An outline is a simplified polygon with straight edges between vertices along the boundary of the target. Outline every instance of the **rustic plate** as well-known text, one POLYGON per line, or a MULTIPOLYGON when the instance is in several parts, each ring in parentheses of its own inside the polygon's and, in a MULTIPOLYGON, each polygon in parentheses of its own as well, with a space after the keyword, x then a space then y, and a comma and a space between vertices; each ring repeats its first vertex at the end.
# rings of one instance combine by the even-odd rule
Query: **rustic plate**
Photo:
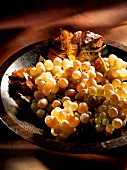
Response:
MULTIPOLYGON (((99 151, 108 150, 113 148, 117 148, 121 146, 123 146, 127 144, 127 130, 125 129, 122 135, 115 136, 114 138, 108 139, 103 139, 91 141, 84 142, 84 140, 68 141, 69 140, 62 141, 58 141, 53 138, 45 128, 47 128, 45 126, 41 126, 40 127, 41 123, 40 121, 36 121, 36 118, 32 117, 29 108, 27 105, 20 107, 16 104, 10 91, 8 81, 8 75, 10 75, 12 71, 24 67, 28 67, 37 62, 40 55, 44 56, 45 58, 49 47, 52 42, 52 40, 46 40, 28 46, 22 49, 13 55, 1 66, 0 71, 1 89, 0 112, 0 118, 2 121, 7 127, 18 135, 30 142, 47 150, 48 150, 67 153, 94 153, 99 151), (24 115, 26 116, 21 116, 24 115)), ((107 55, 113 53, 120 57, 124 60, 126 60, 127 54, 127 47, 125 46, 109 40, 104 40, 107 45, 103 52, 102 51, 102 55, 107 55)))

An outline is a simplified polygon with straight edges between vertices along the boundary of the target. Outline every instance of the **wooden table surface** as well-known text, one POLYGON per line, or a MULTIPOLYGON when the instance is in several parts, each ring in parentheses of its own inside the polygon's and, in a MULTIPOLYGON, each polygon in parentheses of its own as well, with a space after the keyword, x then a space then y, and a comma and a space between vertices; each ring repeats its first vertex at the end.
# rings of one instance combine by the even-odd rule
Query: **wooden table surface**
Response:
MULTIPOLYGON (((127 46, 127 1, 119 0, 102 1, 96 0, 81 0, 77 1, 71 0, 57 0, 53 1, 49 0, 48 1, 36 0, 37 1, 29 0, 24 0, 20 1, 12 0, 2 0, 0 7, 0 66, 13 54, 19 50, 26 46, 42 40, 58 36, 60 28, 66 29, 73 32, 80 30, 84 31, 89 30, 102 35, 105 39, 109 39, 117 42, 127 46)), ((113 152, 111 151, 107 152, 103 152, 99 154, 65 154, 48 151, 43 150, 43 149, 28 142, 18 136, 12 132, 0 121, 0 170, 50 170, 61 170, 70 169, 69 166, 73 169, 75 168, 82 169, 91 169, 95 168, 99 169, 120 170, 127 170, 127 148, 113 152)))

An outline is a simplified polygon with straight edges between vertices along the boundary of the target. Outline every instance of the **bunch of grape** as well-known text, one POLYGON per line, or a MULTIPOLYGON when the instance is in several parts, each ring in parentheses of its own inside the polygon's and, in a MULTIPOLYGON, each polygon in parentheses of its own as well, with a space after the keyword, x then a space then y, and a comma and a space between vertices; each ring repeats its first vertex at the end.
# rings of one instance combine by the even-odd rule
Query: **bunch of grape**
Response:
POLYGON ((77 128, 80 124, 84 124, 91 123, 91 126, 95 125, 95 130, 98 132, 103 132, 107 135, 112 135, 114 131, 121 128, 126 125, 127 115, 127 69, 127 63, 120 58, 113 54, 111 54, 107 58, 103 58, 103 60, 107 69, 103 72, 96 70, 93 66, 89 61, 81 62, 78 60, 71 61, 67 58, 63 59, 57 57, 52 61, 48 59, 43 62, 38 62, 35 67, 31 67, 29 73, 30 76, 34 81, 38 89, 34 93, 34 98, 31 104, 31 108, 36 115, 40 118, 43 118, 47 126, 51 129, 51 133, 53 136, 57 136, 63 139, 67 138, 71 135, 77 134, 77 128))

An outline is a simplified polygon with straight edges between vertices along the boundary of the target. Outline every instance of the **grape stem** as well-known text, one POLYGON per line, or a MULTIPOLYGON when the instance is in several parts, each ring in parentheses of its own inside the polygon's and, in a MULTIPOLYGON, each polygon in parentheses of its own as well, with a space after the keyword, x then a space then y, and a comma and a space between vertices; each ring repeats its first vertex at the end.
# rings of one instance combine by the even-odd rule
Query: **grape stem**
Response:
POLYGON ((106 44, 104 45, 96 51, 97 53, 97 55, 95 55, 88 61, 90 62, 94 60, 95 58, 99 57, 103 64, 105 71, 108 71, 108 69, 105 63, 103 57, 102 59, 101 54, 102 50, 106 47, 106 44))

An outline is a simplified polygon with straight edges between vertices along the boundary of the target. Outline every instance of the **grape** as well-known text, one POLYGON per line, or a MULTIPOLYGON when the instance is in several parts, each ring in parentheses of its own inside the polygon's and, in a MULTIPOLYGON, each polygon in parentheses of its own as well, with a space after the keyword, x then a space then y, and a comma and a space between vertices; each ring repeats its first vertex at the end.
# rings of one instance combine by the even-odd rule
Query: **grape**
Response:
POLYGON ((46 112, 50 114, 51 114, 51 112, 53 108, 52 109, 52 104, 50 102, 45 109, 46 112))
POLYGON ((109 62, 110 66, 113 66, 115 61, 117 58, 117 56, 113 54, 110 54, 108 58, 108 64, 109 62))
POLYGON ((105 117, 102 121, 102 125, 107 126, 109 124, 109 120, 106 118, 105 117))
POLYGON ((109 116, 113 118, 118 116, 118 112, 117 108, 113 107, 111 107, 108 111, 109 116))
POLYGON ((82 73, 81 71, 81 76, 80 80, 82 81, 84 79, 89 79, 89 77, 88 73, 83 71, 82 73))
POLYGON ((76 70, 80 69, 81 65, 81 62, 78 60, 74 60, 73 62, 73 66, 75 70, 76 70))
POLYGON ((42 88, 42 93, 46 96, 48 96, 50 94, 51 90, 52 89, 48 88, 49 87, 45 84, 42 88))
POLYGON ((65 78, 60 78, 58 81, 59 86, 62 88, 66 88, 69 84, 68 80, 65 78))
POLYGON ((39 91, 35 91, 34 94, 35 99, 40 100, 38 99, 44 98, 44 94, 43 93, 39 91))
POLYGON ((127 96, 127 92, 125 88, 120 88, 122 87, 118 88, 119 89, 115 92, 121 97, 119 98, 126 98, 127 96))
POLYGON ((123 78, 127 76, 127 70, 125 68, 121 68, 120 72, 120 76, 123 78))
POLYGON ((62 109, 59 113, 58 111, 57 117, 58 121, 65 120, 66 118, 66 114, 62 109))
POLYGON ((84 83, 79 83, 76 88, 77 91, 79 92, 87 87, 86 86, 84 83))
POLYGON ((101 122, 101 118, 100 117, 96 117, 95 120, 94 120, 96 124, 100 124, 101 122))
POLYGON ((104 96, 104 86, 100 85, 98 85, 97 88, 97 93, 96 91, 97 96, 104 96))
POLYGON ((46 86, 51 89, 54 88, 54 87, 56 83, 55 79, 52 77, 53 78, 49 78, 46 82, 46 86))
POLYGON ((112 77, 115 78, 119 78, 120 76, 120 70, 116 69, 113 69, 111 72, 112 77))
POLYGON ((96 87, 92 86, 91 85, 88 89, 89 94, 92 95, 96 95, 97 94, 97 90, 96 87))
POLYGON ((82 89, 79 93, 82 97, 83 95, 83 99, 87 98, 89 94, 88 91, 88 89, 82 89))
POLYGON ((104 95, 106 99, 110 100, 110 96, 114 94, 114 91, 112 90, 107 90, 104 95))
POLYGON ((57 136, 59 135, 55 133, 54 128, 51 128, 51 133, 53 136, 57 136))
POLYGON ((114 105, 118 105, 118 104, 120 100, 120 96, 117 94, 112 94, 110 97, 110 103, 114 105))
POLYGON ((96 72, 96 77, 95 78, 97 83, 100 83, 101 82, 103 78, 103 74, 100 72, 96 72))
POLYGON ((51 115, 57 117, 59 112, 61 112, 62 109, 60 107, 56 107, 51 111, 51 115))
POLYGON ((59 123, 60 129, 62 130, 66 130, 67 131, 70 127, 70 125, 68 121, 66 120, 61 120, 59 123))
POLYGON ((61 67, 59 66, 54 66, 52 70, 52 75, 56 75, 56 73, 58 73, 62 71, 61 67))
POLYGON ((74 120, 69 122, 70 123, 70 127, 77 127, 78 126, 80 122, 79 118, 74 116, 74 120))
POLYGON ((113 133, 114 129, 114 128, 111 124, 107 124, 106 127, 106 131, 110 133, 113 133))
POLYGON ((32 76, 32 77, 37 75, 38 73, 36 69, 36 67, 31 67, 30 70, 30 76, 32 76))
POLYGON ((88 111, 88 107, 87 103, 83 102, 82 101, 79 105, 78 110, 78 112, 82 114, 82 113, 86 113, 88 111))
POLYGON ((90 115, 86 113, 82 113, 80 116, 80 121, 83 123, 88 123, 90 120, 90 115))
POLYGON ((127 82, 122 82, 120 87, 123 88, 125 88, 127 91, 127 82))
POLYGON ((54 132, 59 135, 60 134, 62 133, 62 129, 61 131, 60 126, 58 123, 58 125, 54 127, 54 132))
POLYGON ((42 100, 41 98, 38 102, 38 107, 41 108, 46 108, 48 104, 48 100, 44 98, 42 100))
POLYGON ((76 102, 72 102, 70 106, 73 111, 76 111, 78 108, 78 104, 76 102))
POLYGON ((66 107, 71 107, 69 106, 73 103, 69 100, 65 100, 63 103, 63 106, 66 107))
POLYGON ((32 103, 37 103, 38 101, 38 100, 34 98, 31 102, 32 103))
POLYGON ((99 112, 99 116, 101 119, 105 119, 107 116, 106 112, 101 112, 100 114, 99 112))
POLYGON ((59 90, 59 84, 58 86, 57 82, 51 90, 52 93, 57 93, 59 90))
POLYGON ((112 126, 116 129, 118 129, 122 127, 122 120, 118 118, 114 118, 112 121, 112 126))
POLYGON ((44 65, 46 70, 48 70, 48 71, 53 69, 53 65, 54 66, 52 61, 48 59, 46 61, 45 59, 44 65))
POLYGON ((95 126, 95 130, 99 133, 103 131, 104 131, 104 126, 101 124, 96 124, 95 126))
POLYGON ((98 104, 97 97, 93 95, 89 95, 87 101, 90 106, 94 108, 98 107, 98 104))
POLYGON ((112 84, 114 88, 115 89, 119 88, 121 85, 121 81, 118 79, 114 79, 112 82, 112 84))
POLYGON ((75 96, 75 100, 84 101, 85 97, 82 93, 77 93, 75 96))
POLYGON ((72 115, 73 113, 73 112, 71 108, 70 107, 67 107, 63 108, 63 111, 67 114, 71 113, 72 115))
POLYGON ((47 100, 50 102, 53 102, 56 98, 56 93, 51 93, 47 96, 47 100))
POLYGON ((39 108, 37 103, 33 103, 32 102, 31 107, 32 110, 35 114, 39 108))
POLYGON ((64 103, 64 101, 68 100, 72 100, 69 98, 71 97, 65 96, 63 98, 62 96, 61 102, 64 103))
POLYGON ((95 71, 89 69, 87 72, 89 76, 89 78, 96 78, 96 74, 95 71))
POLYGON ((41 74, 41 78, 43 81, 47 81, 48 79, 52 77, 52 74, 49 72, 44 72, 41 74))
POLYGON ((53 61, 54 66, 58 66, 62 67, 62 59, 58 57, 55 57, 53 61))
POLYGON ((65 58, 62 60, 62 66, 64 69, 64 66, 68 65, 72 65, 72 63, 69 59, 65 58))
POLYGON ((97 83, 95 79, 91 78, 87 80, 89 81, 86 82, 86 87, 89 88, 91 86, 95 86, 96 88, 97 84, 97 83))
POLYGON ((81 65, 81 70, 84 71, 88 71, 90 69, 91 65, 92 64, 88 61, 84 61, 86 62, 82 62, 81 65))
POLYGON ((74 112, 74 116, 80 118, 80 113, 76 112, 74 112))
POLYGON ((77 80, 81 78, 81 72, 79 70, 75 70, 74 72, 73 70, 72 77, 74 80, 77 80))
POLYGON ((119 102, 119 106, 123 109, 127 108, 127 99, 121 99, 119 102))
POLYGON ((41 74, 41 73, 46 71, 44 64, 42 62, 38 62, 36 65, 36 69, 39 74, 41 74))
POLYGON ((37 78, 36 76, 34 83, 35 81, 36 86, 38 82, 42 80, 41 77, 42 76, 38 76, 37 78))
POLYGON ((42 88, 45 83, 45 81, 41 79, 41 80, 36 81, 36 86, 37 84, 38 89, 42 89, 42 88))
POLYGON ((57 126, 58 122, 57 118, 53 116, 46 116, 45 118, 45 122, 48 127, 53 128, 57 126))
POLYGON ((44 118, 45 114, 45 110, 41 109, 38 109, 36 113, 36 115, 40 118, 44 118))
POLYGON ((107 108, 110 104, 111 106, 110 100, 106 100, 108 99, 104 100, 103 105, 107 106, 107 108))
POLYGON ((65 92, 65 96, 67 96, 71 99, 74 99, 76 94, 76 90, 74 89, 67 89, 65 92))
POLYGON ((52 106, 53 108, 58 107, 62 106, 61 105, 61 102, 58 100, 54 100, 52 104, 52 106))
POLYGON ((86 82, 89 80, 86 78, 84 79, 83 80, 82 78, 81 83, 86 84, 86 82))
POLYGON ((70 67, 65 70, 65 74, 70 77, 71 77, 73 72, 74 72, 75 69, 72 67, 70 67))
POLYGON ((117 58, 114 62, 113 67, 118 70, 122 69, 124 65, 123 60, 121 58, 117 58))
POLYGON ((105 92, 110 90, 114 90, 114 88, 112 84, 110 83, 108 83, 104 85, 104 90, 105 92))
POLYGON ((108 111, 108 110, 107 106, 102 104, 102 106, 101 104, 98 108, 98 112, 100 113, 103 112, 107 113, 108 111))

